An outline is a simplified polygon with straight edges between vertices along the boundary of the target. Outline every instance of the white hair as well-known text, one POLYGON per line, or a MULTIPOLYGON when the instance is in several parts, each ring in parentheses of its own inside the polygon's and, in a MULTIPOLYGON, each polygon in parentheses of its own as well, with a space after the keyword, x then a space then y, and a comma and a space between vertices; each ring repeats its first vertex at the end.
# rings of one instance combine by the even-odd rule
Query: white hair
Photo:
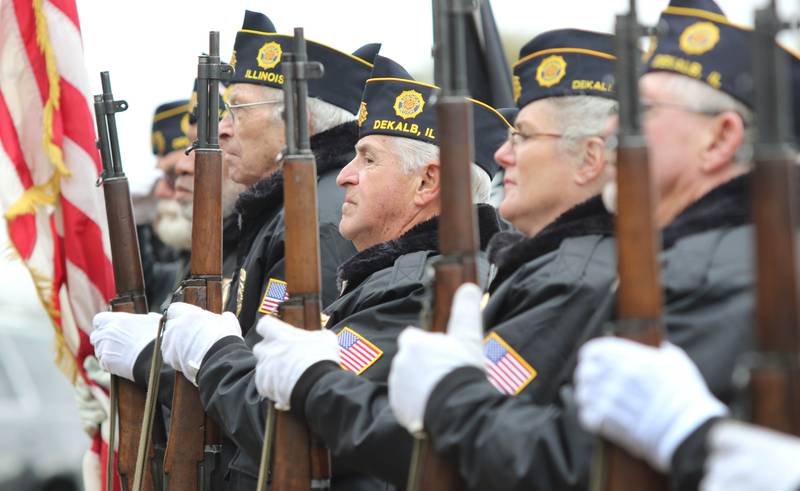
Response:
POLYGON ((574 96, 553 97, 546 99, 555 116, 556 123, 561 127, 557 130, 564 136, 560 139, 560 146, 563 151, 574 158, 579 165, 583 164, 584 156, 580 152, 582 148, 581 143, 586 139, 591 137, 604 136, 610 118, 617 114, 618 106, 616 100, 597 96, 578 95, 574 96))
MULTIPOLYGON (((346 123, 356 120, 356 115, 344 109, 317 98, 307 98, 307 105, 311 126, 315 134, 321 133, 340 125, 346 123)), ((283 94, 282 90, 269 87, 263 87, 266 95, 276 100, 283 100, 283 94)), ((283 103, 275 106, 272 116, 274 120, 282 120, 283 103)))
MULTIPOLYGON (((403 172, 409 174, 420 171, 428 162, 439 160, 439 146, 421 141, 402 137, 390 137, 394 144, 394 150, 400 160, 403 172)), ((491 189, 491 181, 487 172, 473 162, 471 166, 471 186, 472 202, 477 203, 488 203, 491 189)))
POLYGON ((663 87, 671 93, 679 96, 688 108, 701 113, 716 114, 727 112, 736 112, 742 120, 745 131, 743 143, 734 157, 734 163, 745 163, 750 162, 754 135, 753 128, 754 115, 752 111, 741 102, 731 96, 700 81, 681 75, 676 74, 669 77, 663 87))

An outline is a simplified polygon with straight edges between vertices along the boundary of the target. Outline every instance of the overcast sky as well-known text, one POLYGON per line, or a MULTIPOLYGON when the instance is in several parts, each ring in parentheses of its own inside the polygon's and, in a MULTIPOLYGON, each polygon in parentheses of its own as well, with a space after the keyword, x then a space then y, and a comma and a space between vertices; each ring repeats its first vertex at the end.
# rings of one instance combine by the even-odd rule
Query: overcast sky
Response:
MULTIPOLYGON (((100 93, 99 71, 110 70, 114 95, 129 102, 130 110, 117 116, 125 171, 135 180, 154 165, 149 144, 149 130, 153 111, 160 103, 189 96, 196 69, 197 55, 208 48, 208 30, 221 31, 221 54, 225 60, 229 59, 236 32, 240 27, 245 8, 269 15, 279 32, 290 33, 294 27, 304 26, 307 37, 349 52, 366 43, 382 42, 382 54, 394 59, 413 72, 430 65, 431 27, 431 4, 429 0, 406 0, 402 2, 379 0, 292 0, 283 2, 230 0, 224 2, 208 0, 141 0, 137 2, 114 0, 102 1, 78 0, 87 64, 93 93, 100 93)), ((627 10, 627 0, 492 0, 492 6, 501 33, 516 34, 528 40, 543 30, 571 27, 611 32, 614 14, 627 10)), ((751 24, 753 8, 764 4, 764 0, 717 0, 727 15, 736 22, 751 24)), ((667 0, 639 0, 640 19, 647 24, 655 23, 667 0)), ((783 15, 795 14, 800 2, 782 0, 778 3, 783 15)))
MULTIPOLYGON (((93 93, 100 93, 99 71, 110 70, 115 97, 129 101, 131 109, 117 116, 125 171, 135 181, 152 169, 154 160, 150 152, 150 127, 153 109, 162 102, 188 97, 196 69, 197 55, 208 48, 208 30, 221 30, 221 51, 225 59, 229 59, 236 31, 240 28, 245 8, 260 11, 270 16, 279 31, 288 33, 296 26, 306 27, 306 36, 349 52, 368 42, 383 42, 382 53, 396 60, 413 72, 430 64, 431 29, 430 0, 406 0, 401 2, 382 0, 290 0, 283 2, 267 1, 155 0, 108 0, 102 1, 78 0, 87 65, 93 93)), ((571 27, 611 32, 614 15, 627 9, 627 0, 492 0, 492 6, 501 32, 529 39, 544 30, 571 27)), ((19 263, 10 262, 0 254, 0 277, 21 279, 0 284, 0 306, 20 306, 20 301, 39 309, 29 279, 19 263)), ((765 0, 717 0, 732 21, 752 25, 752 9, 765 4, 765 0)), ((640 19, 645 23, 654 24, 668 0, 638 0, 640 19)), ((800 3, 795 0, 778 0, 779 10, 783 16, 796 16, 800 3)), ((0 243, 6 243, 5 227, 0 227, 0 243)))

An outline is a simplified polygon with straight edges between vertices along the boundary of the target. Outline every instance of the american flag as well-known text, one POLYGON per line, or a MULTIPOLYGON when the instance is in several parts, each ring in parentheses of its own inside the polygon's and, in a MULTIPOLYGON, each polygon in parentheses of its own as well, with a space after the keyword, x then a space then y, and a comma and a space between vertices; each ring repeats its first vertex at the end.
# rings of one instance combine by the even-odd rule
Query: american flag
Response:
POLYGON ((270 315, 276 315, 280 304, 289 298, 287 287, 287 283, 283 281, 270 278, 263 298, 259 308, 259 312, 270 315))
POLYGON ((491 333, 484 343, 484 353, 488 379, 500 392, 509 395, 516 395, 536 377, 537 371, 531 366, 495 333, 491 333))
MULTIPOLYGON (((89 95, 90 88, 84 62, 80 24, 75 0, 0 0, 0 155, 0 206, 3 210, 15 259, 21 261, 30 273, 40 301, 49 315, 56 333, 57 362, 72 380, 82 377, 100 403, 108 404, 107 393, 86 376, 82 361, 94 352, 88 338, 94 314, 106 309, 107 303, 115 294, 103 193, 94 183, 101 170, 89 95)), ((98 431, 91 447, 95 453, 106 454, 109 446, 98 431)))
POLYGON ((367 369, 382 356, 383 351, 363 337, 348 327, 345 327, 338 335, 340 365, 346 370, 351 371, 358 375, 367 369))

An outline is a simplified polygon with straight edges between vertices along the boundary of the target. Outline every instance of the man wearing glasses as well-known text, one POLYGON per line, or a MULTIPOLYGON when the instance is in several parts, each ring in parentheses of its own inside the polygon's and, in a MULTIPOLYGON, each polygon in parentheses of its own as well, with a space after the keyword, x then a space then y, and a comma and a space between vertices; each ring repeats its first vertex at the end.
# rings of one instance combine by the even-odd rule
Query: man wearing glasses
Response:
MULTIPOLYGON (((248 187, 235 204, 241 226, 237 254, 240 267, 232 282, 226 310, 235 314, 239 322, 229 313, 222 318, 230 321, 216 329, 202 324, 217 324, 218 316, 202 310, 171 322, 170 327, 189 322, 195 335, 170 334, 180 329, 167 329, 162 347, 164 353, 180 353, 180 360, 165 356, 165 372, 169 372, 167 365, 185 367, 190 360, 203 361, 202 365, 221 369, 198 388, 205 410, 220 426, 225 435, 223 454, 231 466, 227 489, 252 489, 258 471, 257 463, 236 449, 261 436, 243 433, 249 415, 240 410, 247 396, 241 368, 252 358, 250 347, 260 339, 252 326, 262 316, 276 314, 278 305, 285 299, 284 264, 283 177, 279 167, 280 154, 284 147, 285 129, 281 114, 283 101, 281 55, 292 50, 292 37, 276 33, 272 22, 263 14, 246 11, 242 29, 237 33, 232 60, 236 73, 227 92, 226 110, 219 126, 220 146, 223 152, 223 165, 232 181, 248 187)), ((344 192, 336 186, 336 175, 352 158, 357 136, 356 116, 364 83, 370 74, 379 45, 367 45, 351 55, 307 39, 308 58, 325 65, 325 77, 309 81, 308 101, 310 144, 316 158, 317 169, 323 306, 337 297, 336 274, 338 266, 355 252, 352 244, 340 235, 338 229, 344 192)), ((143 316, 112 316, 96 317, 94 341, 102 366, 110 372, 143 383, 147 380, 157 319, 143 316), (112 346, 111 338, 136 340, 112 346)), ((161 376, 160 403, 170 406, 169 377, 161 376)), ((196 367, 185 374, 197 385, 192 374, 198 371, 196 367)))
MULTIPOLYGON (((612 131, 617 106, 609 89, 601 85, 613 71, 610 36, 578 30, 562 30, 543 34, 526 45, 514 72, 521 87, 517 97, 520 110, 507 141, 494 153, 494 160, 505 168, 505 197, 499 212, 523 233, 499 233, 490 241, 489 252, 498 270, 489 288, 491 297, 484 313, 488 335, 482 347, 479 332, 477 352, 492 360, 503 351, 490 382, 481 371, 478 377, 496 394, 519 394, 524 398, 553 399, 555 390, 569 374, 560 372, 587 320, 607 293, 615 275, 611 219, 598 196, 608 177, 605 138, 612 131), (592 89, 572 89, 574 81, 592 81, 592 89)), ((386 317, 368 317, 368 312, 332 316, 339 326, 363 323, 367 339, 381 349, 381 357, 357 377, 340 370, 330 360, 357 370, 360 352, 340 342, 338 357, 335 350, 324 350, 325 341, 305 339, 309 336, 266 318, 259 325, 259 331, 270 333, 254 351, 259 359, 255 381, 260 392, 306 418, 312 430, 322 438, 336 456, 345 457, 361 472, 378 477, 402 488, 408 476, 412 439, 389 410, 385 380, 388 359, 396 350, 397 327, 386 317)), ((480 326, 480 290, 472 284, 450 316, 480 326)), ((467 404, 439 417, 461 431, 470 432, 467 404)), ((484 483, 469 482, 469 489, 503 489, 503 475, 511 471, 498 465, 484 483)), ((437 359, 420 359, 419 371, 439 371, 437 359)), ((478 460, 502 459, 498 451, 480 449, 478 460)), ((361 286, 331 307, 344 306, 361 286)), ((400 389, 400 397, 413 396, 416 390, 400 389)), ((347 167, 339 180, 349 185, 347 167)), ((456 384, 470 381, 457 375, 453 380, 456 384)), ((476 132, 476 149, 485 136, 476 132)), ((455 355, 448 351, 441 354, 444 360, 455 355)), ((376 102, 365 101, 370 109, 376 102)))
MULTIPOLYGON (((471 487, 486 489, 586 488, 594 440, 583 427, 613 440, 669 476, 670 489, 695 489, 702 473, 703 454, 709 422, 726 413, 737 392, 732 377, 738 358, 750 348, 753 313, 753 240, 749 209, 747 148, 753 95, 749 63, 750 31, 732 25, 712 0, 675 0, 662 14, 654 50, 647 58, 647 73, 639 81, 643 113, 642 122, 658 198, 655 217, 662 230, 662 284, 665 295, 663 322, 668 340, 650 363, 637 353, 645 347, 614 338, 591 341, 580 353, 576 392, 565 382, 557 399, 503 397, 491 392, 491 385, 483 381, 483 359, 469 356, 470 332, 438 337, 415 331, 403 334, 390 378, 390 401, 400 420, 411 430, 422 421, 436 448, 453 458, 471 487), (690 375, 702 378, 712 394, 724 404, 695 404, 684 383, 690 375), (698 368, 692 372, 678 368, 687 355, 698 368)), ((602 335, 602 323, 614 316, 601 312, 585 319, 587 335, 602 335)), ((560 331, 564 312, 559 310, 548 327, 560 331)), ((575 362, 563 363, 569 376, 575 362)))

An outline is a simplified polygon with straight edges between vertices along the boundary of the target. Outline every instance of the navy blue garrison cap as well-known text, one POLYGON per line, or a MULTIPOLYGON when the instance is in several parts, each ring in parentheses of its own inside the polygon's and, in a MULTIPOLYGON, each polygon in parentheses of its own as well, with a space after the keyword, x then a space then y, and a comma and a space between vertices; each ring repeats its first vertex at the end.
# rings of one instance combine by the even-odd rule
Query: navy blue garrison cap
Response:
MULTIPOLYGON (((366 81, 358 116, 359 138, 374 134, 402 137, 437 145, 437 122, 436 111, 431 102, 432 96, 440 90, 437 86, 417 81, 401 66, 392 60, 378 55, 375 60, 375 64, 371 78, 366 81)), ((473 113, 475 152, 475 162, 491 176, 498 170, 493 158, 494 152, 500 147, 507 137, 510 124, 499 111, 482 102, 467 98, 472 103, 473 113)))
MULTIPOLYGON (((664 71, 677 73, 700 81, 735 98, 749 108, 753 108, 755 95, 751 54, 753 45, 753 28, 732 23, 713 0, 672 0, 660 17, 656 36, 646 58, 648 71, 664 71)), ((791 75, 791 87, 794 94, 794 132, 796 136, 800 135, 800 59, 784 48, 791 75)))
POLYGON ((164 156, 173 151, 185 149, 189 143, 186 133, 188 128, 184 128, 184 121, 189 109, 188 100, 178 100, 159 105, 154 113, 151 136, 152 149, 153 155, 164 156))
POLYGON ((613 35, 575 29, 561 29, 545 32, 535 37, 521 48, 518 61, 513 64, 514 95, 519 109, 536 100, 551 97, 578 95, 588 95, 613 98, 613 82, 615 57, 613 53, 613 35))
MULTIPOLYGON (((282 89, 284 78, 282 73, 281 62, 283 54, 292 50, 293 36, 275 33, 274 25, 265 15, 250 11, 246 11, 242 29, 237 33, 231 63, 235 68, 235 74, 230 83, 249 83, 282 89)), ((308 81, 309 96, 317 98, 353 113, 357 112, 365 80, 369 77, 372 69, 372 60, 381 46, 377 44, 369 44, 359 49, 353 54, 348 54, 323 44, 307 39, 307 53, 310 60, 322 63, 325 69, 323 78, 308 81)))

